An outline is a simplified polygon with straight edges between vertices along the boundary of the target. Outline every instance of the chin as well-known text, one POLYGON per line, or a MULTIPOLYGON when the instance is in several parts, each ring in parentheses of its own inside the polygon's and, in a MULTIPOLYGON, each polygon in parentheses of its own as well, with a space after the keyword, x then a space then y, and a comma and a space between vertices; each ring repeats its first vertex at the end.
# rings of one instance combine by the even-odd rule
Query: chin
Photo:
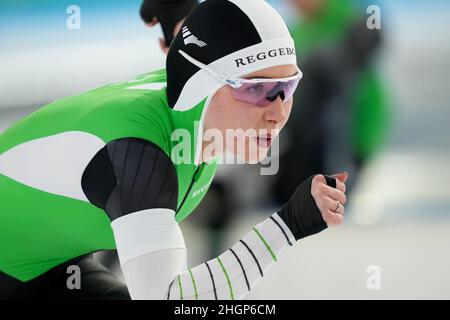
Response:
POLYGON ((248 164, 256 164, 260 162, 266 158, 270 149, 271 145, 258 145, 255 140, 250 140, 248 139, 244 145, 239 145, 242 147, 236 148, 237 144, 233 144, 234 148, 233 150, 227 150, 237 158, 244 162, 248 164))
POLYGON ((247 164, 255 164, 259 163, 266 158, 269 150, 269 148, 264 148, 252 153, 248 154, 245 155, 245 158, 241 157, 239 158, 244 160, 247 164))

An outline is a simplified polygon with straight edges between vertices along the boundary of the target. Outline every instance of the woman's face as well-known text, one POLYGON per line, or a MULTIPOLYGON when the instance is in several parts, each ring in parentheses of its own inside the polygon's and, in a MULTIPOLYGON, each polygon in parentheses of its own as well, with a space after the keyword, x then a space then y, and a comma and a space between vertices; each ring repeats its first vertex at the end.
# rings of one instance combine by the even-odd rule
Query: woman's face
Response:
MULTIPOLYGON (((221 131, 222 141, 214 141, 214 143, 222 142, 223 150, 229 152, 247 163, 258 163, 266 157, 271 144, 288 120, 292 106, 292 98, 284 103, 279 96, 267 106, 263 107, 253 104, 236 100, 232 94, 232 88, 226 84, 216 92, 212 99, 206 114, 204 126, 205 130, 214 129, 221 131)), ((255 72, 244 77, 248 79, 255 78, 282 78, 289 77, 297 73, 297 67, 293 65, 285 65, 265 69, 255 72)))

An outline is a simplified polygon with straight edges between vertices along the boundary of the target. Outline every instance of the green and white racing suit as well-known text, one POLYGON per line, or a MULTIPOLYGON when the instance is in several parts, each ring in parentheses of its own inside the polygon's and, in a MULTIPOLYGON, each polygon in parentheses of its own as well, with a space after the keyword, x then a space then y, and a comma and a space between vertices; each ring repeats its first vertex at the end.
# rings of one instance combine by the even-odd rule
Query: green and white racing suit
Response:
POLYGON ((185 243, 178 223, 187 217, 201 201, 216 172, 217 162, 198 163, 203 117, 209 103, 208 98, 188 110, 178 111, 168 107, 165 89, 165 70, 158 70, 127 81, 105 86, 79 95, 61 99, 44 107, 13 125, 0 136, 0 239, 2 246, 0 253, 0 288, 4 277, 26 284, 75 258, 100 250, 117 248, 125 279, 132 298, 140 299, 241 299, 247 294, 286 248, 299 239, 321 231, 326 225, 310 194, 311 178, 302 184, 291 202, 256 226, 231 248, 218 257, 191 269, 187 269, 185 243), (179 128, 190 134, 173 134, 179 128), (180 143, 187 148, 179 149, 180 143))
MULTIPOLYGON (((0 252, 0 271, 22 281, 33 279, 53 267, 74 257, 99 250, 116 248, 108 215, 101 204, 90 201, 87 190, 98 187, 92 181, 90 186, 83 186, 83 176, 90 167, 100 169, 104 164, 93 164, 93 159, 107 146, 120 145, 125 138, 145 142, 163 152, 161 156, 168 158, 179 141, 170 138, 175 129, 185 129, 194 137, 195 123, 200 120, 204 106, 204 101, 188 111, 179 112, 168 108, 165 96, 165 70, 159 70, 124 82, 110 85, 51 103, 13 125, 0 136, 0 237, 2 245, 0 252)), ((195 165, 192 160, 174 166, 178 193, 175 198, 177 223, 186 218, 203 198, 216 170, 216 164, 195 165)), ((191 142, 192 152, 195 153, 195 143, 191 142)), ((143 152, 139 148, 136 153, 143 152)))

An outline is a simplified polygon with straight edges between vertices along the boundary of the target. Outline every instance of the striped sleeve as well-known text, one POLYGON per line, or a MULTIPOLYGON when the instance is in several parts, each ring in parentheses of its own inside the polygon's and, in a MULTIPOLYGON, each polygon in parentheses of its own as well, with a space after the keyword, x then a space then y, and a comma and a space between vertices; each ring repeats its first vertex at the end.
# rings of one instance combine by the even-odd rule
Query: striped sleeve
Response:
POLYGON ((268 218, 256 226, 247 234, 230 248, 219 256, 180 274, 173 280, 169 287, 167 299, 194 300, 239 300, 245 297, 264 275, 273 263, 277 261, 284 250, 295 242, 294 236, 276 212, 268 218))

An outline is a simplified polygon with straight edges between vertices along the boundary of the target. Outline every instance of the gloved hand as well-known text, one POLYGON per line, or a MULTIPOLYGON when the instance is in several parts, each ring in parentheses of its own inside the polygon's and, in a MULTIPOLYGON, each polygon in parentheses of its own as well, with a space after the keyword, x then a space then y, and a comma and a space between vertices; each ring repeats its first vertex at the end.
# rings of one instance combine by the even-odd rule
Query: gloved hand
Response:
POLYGON ((140 11, 141 18, 147 25, 152 26, 158 23, 161 23, 162 28, 165 40, 165 46, 169 47, 174 37, 174 32, 175 26, 189 14, 191 10, 195 8, 198 4, 198 0, 144 0, 141 6, 140 11))
POLYGON ((332 225, 338 225, 343 222, 344 208, 347 199, 345 193, 346 189, 345 184, 349 174, 345 172, 339 174, 330 176, 326 175, 313 175, 300 184, 286 204, 276 212, 290 229, 296 240, 315 234, 332 225))

